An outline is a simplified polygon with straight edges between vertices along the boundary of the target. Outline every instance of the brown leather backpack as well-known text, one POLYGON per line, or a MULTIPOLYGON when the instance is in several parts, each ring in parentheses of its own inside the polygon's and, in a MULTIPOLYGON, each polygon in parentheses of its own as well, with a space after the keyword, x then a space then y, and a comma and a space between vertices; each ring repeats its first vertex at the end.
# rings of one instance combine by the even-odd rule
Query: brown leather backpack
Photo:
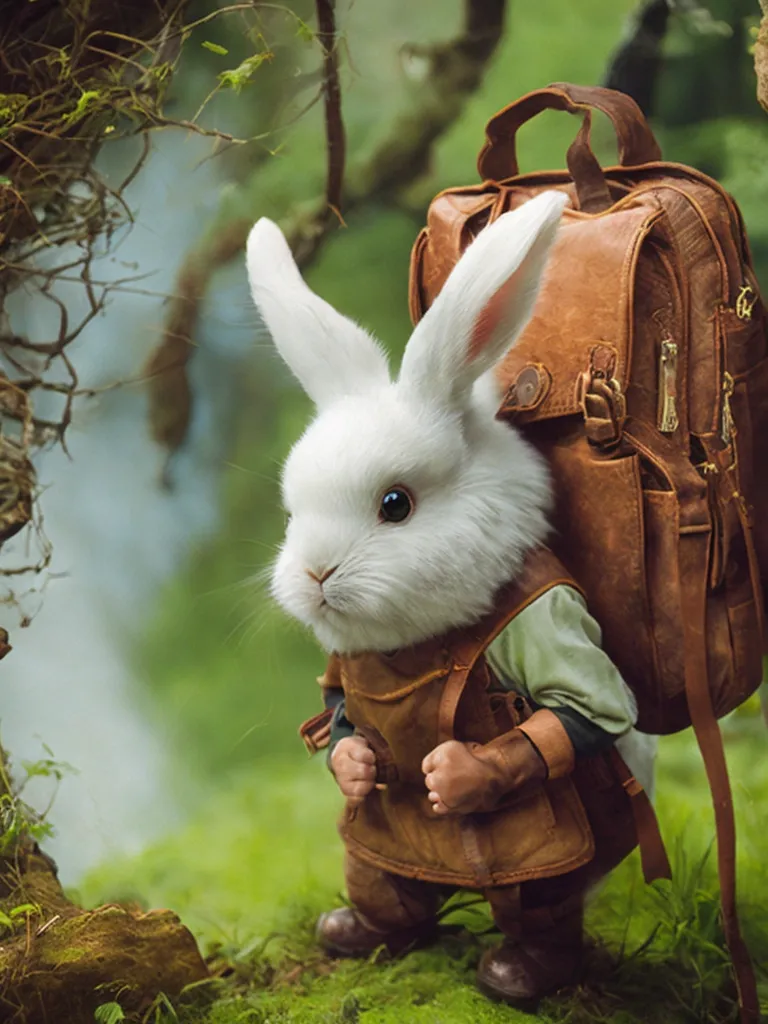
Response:
POLYGON ((462 251, 484 225, 545 189, 566 190, 575 208, 567 211, 532 321, 499 370, 505 394, 498 416, 516 424, 548 456, 558 494, 553 549, 582 587, 603 630, 605 647, 637 697, 640 730, 664 735, 694 725, 714 798, 724 925, 738 980, 744 1022, 758 1020, 758 1003, 749 956, 740 935, 735 903, 735 825, 729 784, 718 720, 754 693, 762 678, 764 580, 768 580, 768 347, 765 312, 760 300, 743 225, 736 203, 715 181, 689 167, 662 162, 659 147, 638 107, 627 95, 609 90, 558 84, 526 95, 490 120, 478 164, 482 184, 444 191, 434 199, 412 253, 409 306, 415 323, 433 300, 462 251), (515 144, 517 128, 546 108, 584 115, 581 127, 567 154, 568 170, 518 174, 515 144), (591 108, 609 115, 619 142, 619 165, 602 170, 590 147, 591 108))

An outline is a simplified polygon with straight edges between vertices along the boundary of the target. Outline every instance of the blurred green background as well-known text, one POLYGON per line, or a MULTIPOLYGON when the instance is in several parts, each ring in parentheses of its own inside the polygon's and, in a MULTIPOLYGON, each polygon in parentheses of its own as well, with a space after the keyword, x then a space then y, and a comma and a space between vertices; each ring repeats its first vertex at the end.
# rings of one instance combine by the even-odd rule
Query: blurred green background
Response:
MULTIPOLYGON (((309 958, 308 927, 314 913, 339 899, 342 855, 333 824, 340 802, 320 757, 309 763, 295 728, 318 709, 323 657, 315 642, 272 606, 260 575, 273 555, 284 525, 278 498, 279 465, 312 411, 268 346, 260 343, 244 364, 222 484, 221 519, 216 531, 199 544, 156 600, 150 626, 130 650, 137 678, 147 681, 141 700, 172 756, 173 785, 188 822, 139 856, 113 860, 91 873, 80 886, 86 899, 136 898, 177 909, 206 943, 217 942, 241 957, 248 985, 207 1012, 211 1021, 514 1021, 518 1016, 485 1003, 471 990, 472 947, 453 939, 439 954, 415 954, 399 965, 364 969, 348 965, 331 977, 316 965, 301 980, 283 984, 264 973, 263 963, 295 947, 309 958), (284 939, 262 947, 274 930, 284 939)), ((307 274, 310 285, 332 304, 374 331, 397 357, 409 335, 406 293, 409 252, 431 197, 443 187, 476 182, 475 162, 487 118, 513 98, 553 81, 599 84, 637 6, 630 0, 510 2, 505 33, 482 84, 446 135, 436 143, 427 173, 386 205, 366 204, 336 230, 307 274)), ((677 854, 683 888, 663 895, 643 892, 634 861, 622 868, 596 902, 592 920, 599 934, 632 948, 660 928, 647 953, 647 979, 628 971, 614 986, 627 995, 629 1011, 609 999, 597 1008, 576 1003, 550 1012, 569 1019, 684 1021, 707 1019, 694 990, 711 988, 722 975, 722 960, 712 943, 717 931, 711 862, 697 875, 693 865, 706 854, 713 835, 703 771, 689 735, 662 742, 659 789, 662 826, 671 845, 686 837, 677 854), (667 963, 681 964, 677 981, 663 972, 667 963), (676 983, 686 991, 676 1002, 676 983)), ((742 206, 762 285, 768 288, 768 117, 755 102, 749 31, 759 14, 756 0, 708 0, 705 6, 679 4, 664 40, 653 122, 666 159, 692 164, 719 179, 742 206)), ((420 84, 408 75, 401 47, 449 40, 460 26, 461 6, 454 0, 356 0, 337 7, 344 38, 343 111, 348 137, 350 175, 387 134, 397 114, 418 99, 420 84)), ((282 218, 321 194, 326 170, 321 107, 316 105, 289 130, 277 133, 274 155, 237 150, 220 159, 218 172, 228 183, 215 216, 200 231, 216 231, 233 216, 282 218)), ((768 757, 758 702, 754 700, 726 723, 742 832, 742 881, 747 932, 765 956, 768 881, 760 802, 768 800, 768 757)), ((245 134, 264 130, 290 117, 310 94, 290 94, 289 69, 317 67, 319 50, 287 19, 274 19, 273 59, 254 86, 220 108, 245 134)), ((181 109, 197 102, 210 87, 210 75, 249 53, 234 24, 220 18, 190 43, 175 87, 181 109), (199 44, 202 37, 228 48, 229 56, 220 58, 199 44)), ((519 146, 523 169, 561 167, 576 124, 565 115, 547 114, 524 128, 519 146)), ((611 154, 610 129, 601 123, 597 134, 600 154, 611 154)), ((290 5, 311 23, 313 8, 290 5)))

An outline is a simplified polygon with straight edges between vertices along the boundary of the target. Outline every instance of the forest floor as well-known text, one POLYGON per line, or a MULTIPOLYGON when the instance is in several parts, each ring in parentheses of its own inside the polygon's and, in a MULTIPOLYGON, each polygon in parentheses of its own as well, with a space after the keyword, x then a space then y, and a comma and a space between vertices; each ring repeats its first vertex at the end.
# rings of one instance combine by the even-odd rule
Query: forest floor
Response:
MULTIPOLYGON (((363 1024, 520 1024, 533 1018, 488 1001, 473 987, 474 969, 483 949, 494 940, 485 906, 456 904, 444 920, 445 934, 434 948, 410 952, 398 960, 334 961, 322 955, 312 939, 318 913, 342 902, 341 847, 333 825, 341 803, 319 757, 311 764, 288 763, 238 778, 182 830, 138 856, 105 866, 86 881, 79 895, 89 903, 127 899, 175 909, 195 933, 220 977, 183 997, 174 1009, 157 1008, 157 1020, 193 1024, 334 1024, 348 1021, 363 1024)), ((620 866, 591 901, 587 924, 593 947, 585 983, 542 1004, 541 1021, 677 1024, 731 1019, 732 1003, 727 994, 727 960, 720 933, 710 810, 702 765, 689 733, 663 740, 658 783, 658 813, 674 864, 675 881, 643 886, 636 855, 620 866)), ((764 725, 755 701, 724 723, 739 822, 742 924, 761 971, 761 996, 768 1015, 768 878, 763 801, 768 797, 768 763, 764 725)))

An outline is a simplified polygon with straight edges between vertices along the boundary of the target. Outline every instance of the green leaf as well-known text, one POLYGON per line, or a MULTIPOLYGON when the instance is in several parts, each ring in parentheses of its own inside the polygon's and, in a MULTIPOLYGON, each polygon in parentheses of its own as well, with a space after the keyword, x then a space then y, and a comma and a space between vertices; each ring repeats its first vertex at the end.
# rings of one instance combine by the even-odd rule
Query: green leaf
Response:
POLYGON ((101 96, 98 90, 84 90, 81 95, 74 110, 63 116, 62 120, 69 125, 73 124, 81 120, 97 106, 101 96))
POLYGON ((34 914, 39 913, 41 908, 36 904, 30 903, 25 903, 14 907, 10 911, 10 917, 13 919, 23 915, 34 914))
POLYGON ((125 1015, 119 1003, 115 1002, 103 1003, 94 1010, 94 1020, 100 1024, 116 1024, 126 1019, 125 1015))
POLYGON ((221 45, 210 41, 203 41, 201 45, 208 50, 219 55, 226 55, 229 53, 228 49, 221 45))
POLYGON ((77 769, 65 762, 56 760, 52 758, 45 758, 34 762, 24 761, 21 762, 28 780, 37 777, 52 777, 60 782, 66 774, 75 774, 77 769))
POLYGON ((224 88, 230 88, 238 94, 243 88, 250 83, 257 70, 264 62, 272 59, 273 53, 267 50, 247 58, 236 68, 221 72, 218 77, 224 88))
POLYGON ((45 839, 49 838, 54 835, 54 830, 52 824, 46 821, 38 822, 26 822, 24 826, 25 830, 35 841, 40 842, 45 839))
POLYGON ((0 911, 0 926, 8 928, 13 928, 13 923, 12 918, 2 911, 0 911))
POLYGON ((315 39, 315 32, 310 25, 305 22, 300 18, 297 18, 297 36, 302 40, 310 42, 315 39))

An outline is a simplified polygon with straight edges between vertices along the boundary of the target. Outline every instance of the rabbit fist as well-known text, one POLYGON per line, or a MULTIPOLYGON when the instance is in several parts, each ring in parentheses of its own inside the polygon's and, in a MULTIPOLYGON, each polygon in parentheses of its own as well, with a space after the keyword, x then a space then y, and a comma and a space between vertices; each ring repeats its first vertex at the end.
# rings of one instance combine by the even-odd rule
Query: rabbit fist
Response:
POLYGON ((442 743, 425 757, 422 764, 429 799, 436 814, 465 814, 493 809, 504 795, 526 783, 545 780, 547 773, 546 766, 533 744, 521 733, 514 730, 492 744, 484 745, 472 742, 465 743, 453 740, 442 743))
POLYGON ((376 759, 373 751, 365 739, 359 736, 341 738, 336 746, 331 757, 330 766, 342 793, 353 805, 359 804, 375 786, 376 778, 376 759))

